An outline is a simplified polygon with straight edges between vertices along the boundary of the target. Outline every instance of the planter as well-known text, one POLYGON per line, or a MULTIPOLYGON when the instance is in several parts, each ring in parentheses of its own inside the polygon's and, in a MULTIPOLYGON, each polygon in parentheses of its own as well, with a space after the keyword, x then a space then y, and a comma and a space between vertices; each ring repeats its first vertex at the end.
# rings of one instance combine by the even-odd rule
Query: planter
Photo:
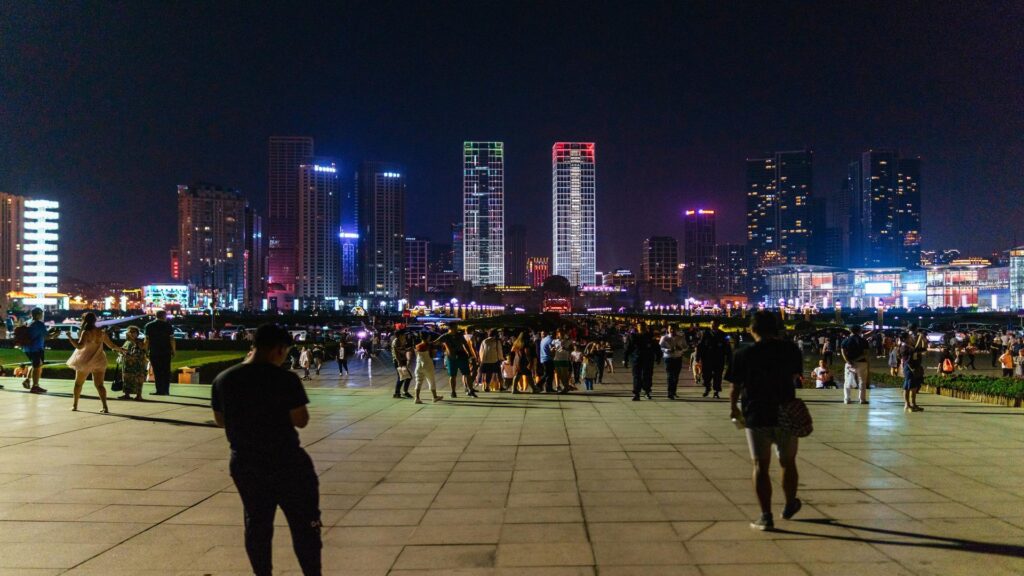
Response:
POLYGON ((946 387, 938 387, 926 384, 921 387, 922 392, 933 393, 938 395, 961 399, 982 403, 1019 408, 1023 405, 1021 399, 977 393, 963 391, 946 387))

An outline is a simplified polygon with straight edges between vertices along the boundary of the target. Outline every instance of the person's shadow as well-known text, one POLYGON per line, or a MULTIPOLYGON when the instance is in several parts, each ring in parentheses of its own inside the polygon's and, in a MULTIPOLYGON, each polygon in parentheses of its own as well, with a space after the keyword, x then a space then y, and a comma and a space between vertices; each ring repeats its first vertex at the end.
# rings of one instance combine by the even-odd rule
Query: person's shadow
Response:
POLYGON ((825 535, 817 533, 782 529, 774 529, 777 533, 807 536, 812 536, 837 540, 901 546, 928 548, 1007 556, 1018 558, 1024 557, 1024 545, 1003 544, 940 536, 896 530, 849 524, 833 519, 810 519, 795 521, 804 524, 819 524, 869 532, 903 538, 911 538, 925 541, 908 541, 899 539, 871 538, 837 535, 825 535))

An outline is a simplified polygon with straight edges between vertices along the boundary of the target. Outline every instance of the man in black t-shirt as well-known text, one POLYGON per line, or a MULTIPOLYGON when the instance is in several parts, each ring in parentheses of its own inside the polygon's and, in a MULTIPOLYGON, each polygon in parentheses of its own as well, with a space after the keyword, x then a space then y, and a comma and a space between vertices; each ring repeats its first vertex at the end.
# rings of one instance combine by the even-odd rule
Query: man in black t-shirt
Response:
POLYGON ((282 368, 293 342, 289 332, 275 325, 264 325, 257 329, 252 353, 245 361, 219 374, 212 385, 211 402, 216 423, 224 427, 231 449, 230 472, 242 500, 245 512, 245 546, 254 572, 257 576, 272 575, 271 547, 276 509, 280 506, 288 521, 296 554, 304 575, 321 575, 321 546, 318 478, 310 458, 302 448, 296 428, 303 428, 309 423, 308 398, 297 375, 282 368))
POLYGON ((772 487, 769 472, 772 444, 776 444, 776 449, 783 472, 782 481, 786 502, 782 517, 789 520, 801 507, 801 502, 797 497, 798 474, 795 462, 799 439, 778 426, 779 406, 795 398, 794 382, 803 372, 802 354, 794 343, 779 338, 779 321, 768 311, 758 311, 753 315, 751 328, 756 344, 740 349, 734 354, 727 379, 733 384, 730 393, 731 417, 745 424, 748 445, 753 462, 753 480, 755 492, 761 508, 761 517, 750 526, 759 530, 770 530, 774 528, 771 506, 772 487))
POLYGON ((156 390, 155 395, 169 395, 171 361, 176 351, 173 328, 166 318, 166 311, 161 310, 156 313, 156 319, 148 323, 144 328, 145 336, 145 344, 153 370, 156 390))
POLYGON ((722 389, 722 381, 724 369, 732 354, 730 344, 725 333, 719 329, 719 321, 715 318, 711 323, 711 327, 702 334, 697 344, 695 360, 701 364, 701 373, 705 390, 702 396, 707 397, 709 393, 714 392, 714 398, 720 398, 720 393, 722 389))

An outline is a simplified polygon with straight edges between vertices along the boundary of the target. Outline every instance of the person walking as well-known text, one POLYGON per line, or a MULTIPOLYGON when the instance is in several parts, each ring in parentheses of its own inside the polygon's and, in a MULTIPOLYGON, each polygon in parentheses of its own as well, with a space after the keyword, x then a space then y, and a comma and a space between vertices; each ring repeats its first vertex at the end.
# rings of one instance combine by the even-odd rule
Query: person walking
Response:
POLYGON ((156 318, 144 327, 145 339, 145 345, 154 374, 155 388, 153 395, 166 396, 170 394, 171 362, 176 353, 176 343, 174 337, 174 329, 166 319, 167 315, 166 311, 161 310, 156 313, 156 318))
POLYGON ((697 345, 696 360, 701 365, 701 374, 705 390, 703 396, 707 397, 713 390, 715 399, 719 399, 722 388, 722 380, 725 367, 731 355, 731 348, 727 337, 719 328, 719 321, 715 318, 711 323, 711 327, 703 333, 697 345))
POLYGON ((650 400, 651 395, 653 376, 653 367, 656 361, 660 361, 661 349, 650 334, 645 323, 641 322, 636 325, 636 331, 626 339, 624 367, 628 367, 632 363, 633 389, 633 401, 639 401, 641 392, 650 400))
POLYGON ((342 337, 338 345, 338 350, 337 361, 339 373, 339 377, 343 375, 350 375, 350 371, 348 365, 350 350, 350 345, 346 337, 342 337))
POLYGON ((427 332, 422 332, 420 336, 420 341, 415 347, 415 386, 414 390, 415 398, 415 403, 422 404, 420 397, 421 388, 426 384, 433 397, 433 401, 436 402, 443 400, 443 396, 438 394, 437 390, 434 365, 434 348, 430 341, 430 334, 427 332))
POLYGON ((324 358, 324 352, 323 347, 318 344, 313 346, 311 354, 312 356, 312 363, 315 375, 319 376, 322 366, 324 358))
POLYGON ((297 375, 282 366, 294 341, 287 330, 275 325, 264 325, 257 329, 252 350, 246 360, 220 373, 214 380, 211 391, 211 405, 216 423, 225 429, 231 452, 229 470, 244 507, 246 551, 253 571, 257 576, 270 576, 272 572, 272 543, 276 508, 281 507, 288 522, 298 562, 304 576, 319 576, 321 572, 321 516, 319 506, 319 481, 311 459, 301 447, 297 428, 304 428, 309 424, 308 397, 297 375))
POLYGON ((753 485, 761 513, 759 518, 749 525, 756 530, 774 530, 774 521, 771 507, 772 485, 769 473, 772 445, 775 445, 782 472, 782 485, 786 501, 781 516, 788 521, 802 508, 802 501, 797 497, 798 473, 796 462, 798 438, 779 426, 779 406, 795 398, 794 381, 801 377, 803 369, 802 355, 798 347, 792 342, 779 338, 779 322, 773 314, 763 310, 754 313, 750 327, 755 343, 736 352, 729 367, 731 417, 744 425, 749 450, 753 464, 753 485))
POLYGON ((533 348, 525 330, 516 339, 513 343, 511 350, 515 372, 511 387, 511 393, 515 394, 521 392, 525 392, 531 389, 535 394, 538 390, 533 375, 533 356, 531 352, 533 348))
POLYGON ((77 411, 82 390, 85 380, 91 375, 102 405, 101 413, 109 413, 104 378, 107 365, 107 359, 104 350, 104 346, 122 353, 125 351, 113 343, 105 331, 96 326, 97 318, 94 313, 88 312, 82 316, 82 323, 78 340, 67 337, 75 349, 65 364, 75 370, 72 411, 77 411))
POLYGON ((45 342, 49 333, 43 319, 43 309, 34 307, 31 312, 31 321, 26 325, 19 326, 14 329, 15 343, 21 345, 23 351, 31 365, 30 370, 22 382, 22 386, 31 393, 40 394, 48 392, 39 385, 43 366, 45 361, 45 342))
POLYGON ((667 397, 672 400, 676 400, 679 377, 683 364, 683 356, 686 345, 685 339, 679 334, 676 326, 673 324, 668 326, 667 333, 661 337, 659 344, 664 360, 667 379, 667 397))
POLYGON ((867 391, 870 380, 869 344, 861 335, 861 327, 856 325, 851 328, 851 334, 840 344, 840 350, 845 363, 844 396, 844 404, 850 404, 850 390, 857 389, 860 404, 868 404, 867 391))
POLYGON ((120 399, 129 399, 133 396, 136 401, 142 401, 142 390, 147 374, 147 361, 143 343, 139 340, 140 330, 138 326, 131 326, 127 330, 125 343, 122 347, 123 351, 120 356, 122 378, 123 382, 123 393, 120 399))
POLYGON ((299 357, 299 364, 303 371, 303 381, 310 380, 310 370, 312 359, 309 349, 304 346, 301 349, 299 357))
POLYGON ((478 397, 472 387, 470 367, 469 362, 472 352, 465 338, 459 333, 456 324, 450 324, 448 332, 437 339, 434 344, 442 346, 445 354, 445 364, 449 379, 451 391, 451 398, 457 398, 456 389, 457 376, 461 373, 463 382, 467 395, 471 397, 478 397))

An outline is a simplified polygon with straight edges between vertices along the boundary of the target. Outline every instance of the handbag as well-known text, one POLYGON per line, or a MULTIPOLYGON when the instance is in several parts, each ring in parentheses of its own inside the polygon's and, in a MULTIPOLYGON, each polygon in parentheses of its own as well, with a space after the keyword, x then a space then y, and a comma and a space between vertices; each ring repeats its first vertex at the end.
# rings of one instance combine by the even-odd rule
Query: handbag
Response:
POLYGON ((404 366, 397 366, 397 373, 400 380, 407 380, 412 378, 412 375, 408 367, 404 366))
POLYGON ((778 414, 778 426, 793 435, 799 438, 808 437, 813 431, 813 420, 809 411, 805 403, 797 397, 787 402, 780 404, 778 414))

